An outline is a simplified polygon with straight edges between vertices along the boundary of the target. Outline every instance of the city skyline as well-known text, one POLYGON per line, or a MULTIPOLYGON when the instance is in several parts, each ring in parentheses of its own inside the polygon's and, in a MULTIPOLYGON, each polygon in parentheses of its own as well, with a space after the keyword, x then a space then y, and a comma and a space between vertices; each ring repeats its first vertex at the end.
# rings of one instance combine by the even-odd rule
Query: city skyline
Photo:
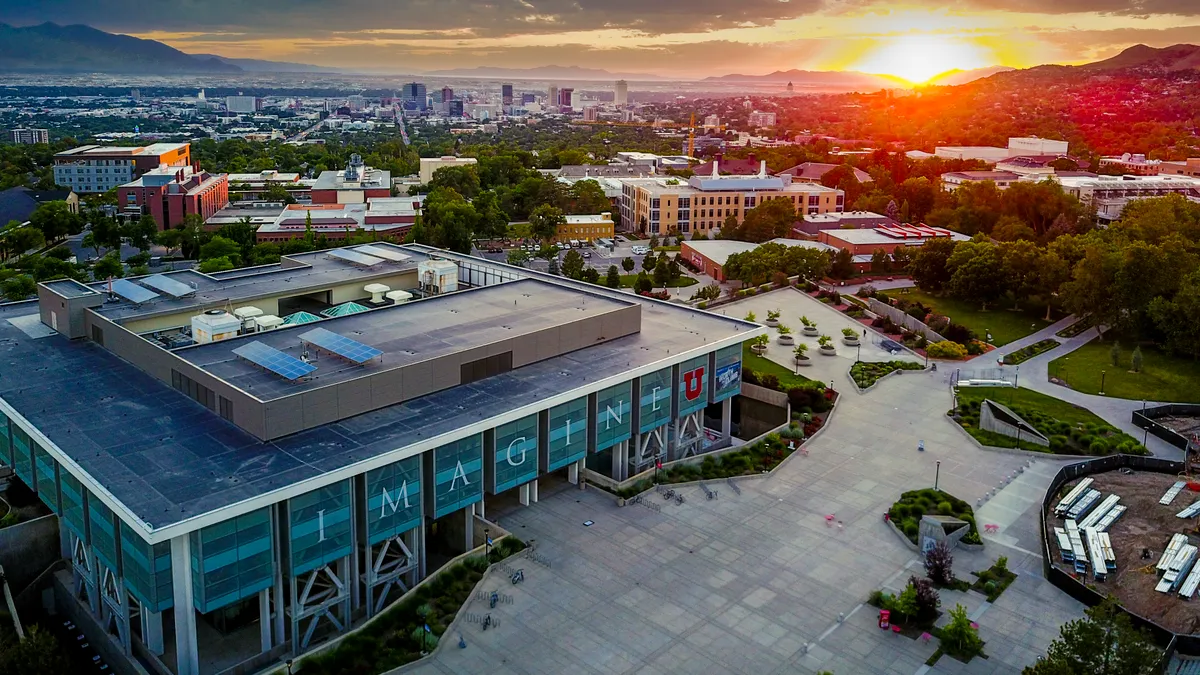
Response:
POLYGON ((128 0, 20 2, 0 10, 0 20, 19 26, 46 21, 87 24, 104 30, 158 40, 189 53, 215 53, 225 57, 296 61, 363 72, 416 72, 487 65, 514 68, 560 65, 686 78, 741 72, 757 74, 780 70, 850 70, 896 76, 918 83, 951 69, 965 70, 999 65, 1021 68, 1048 63, 1078 63, 1106 58, 1139 42, 1157 47, 1200 41, 1200 4, 1184 0, 1069 0, 1048 6, 1028 0, 913 0, 887 5, 877 0, 751 0, 731 10, 723 4, 662 2, 649 6, 624 0, 599 4, 561 0, 515 0, 507 5, 467 0, 356 3, 352 9, 320 2, 286 15, 234 0, 214 0, 220 11, 179 12, 165 6, 140 7, 128 0))

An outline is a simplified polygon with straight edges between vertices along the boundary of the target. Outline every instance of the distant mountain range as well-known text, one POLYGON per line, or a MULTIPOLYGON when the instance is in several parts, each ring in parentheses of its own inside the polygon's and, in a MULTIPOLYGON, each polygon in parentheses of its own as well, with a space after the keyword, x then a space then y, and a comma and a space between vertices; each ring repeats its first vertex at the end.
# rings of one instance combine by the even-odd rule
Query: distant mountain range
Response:
POLYGON ((854 71, 813 71, 793 69, 785 71, 777 71, 764 75, 732 74, 708 77, 702 81, 716 83, 774 83, 785 84, 789 82, 798 87, 818 85, 846 87, 855 87, 869 89, 892 88, 909 84, 905 80, 891 76, 870 74, 854 71))
POLYGON ((230 58, 209 54, 191 54, 193 58, 204 61, 212 59, 235 66, 246 72, 302 73, 342 73, 344 69, 319 66, 309 64, 289 62, 282 62, 254 59, 230 58))
POLYGON ((931 85, 952 86, 964 84, 999 73, 1011 71, 1016 69, 1006 66, 992 66, 983 68, 964 70, 954 69, 935 76, 925 83, 931 85))
POLYGON ((559 79, 568 80, 611 80, 622 79, 640 81, 659 81, 667 79, 659 76, 641 73, 625 73, 574 66, 560 66, 550 65, 531 68, 482 67, 441 70, 426 72, 426 76, 444 77, 531 80, 559 79))
POLYGON ((1126 49, 1114 57, 1080 66, 1081 69, 1099 71, 1133 68, 1150 68, 1171 71, 1194 69, 1200 69, 1200 46, 1188 44, 1178 44, 1163 48, 1155 48, 1140 44, 1126 49))
POLYGON ((15 71, 144 73, 159 74, 190 73, 234 73, 243 71, 240 67, 212 58, 197 58, 156 41, 108 33, 83 25, 60 26, 51 22, 34 26, 16 27, 0 23, 0 70, 15 71))

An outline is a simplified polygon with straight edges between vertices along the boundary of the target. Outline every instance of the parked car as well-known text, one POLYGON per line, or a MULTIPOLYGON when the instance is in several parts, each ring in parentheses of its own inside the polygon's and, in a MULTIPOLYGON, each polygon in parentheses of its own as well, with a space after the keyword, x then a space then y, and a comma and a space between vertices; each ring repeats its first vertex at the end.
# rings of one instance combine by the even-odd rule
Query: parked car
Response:
POLYGON ((581 254, 582 258, 589 259, 591 256, 591 252, 586 250, 584 250, 581 254))

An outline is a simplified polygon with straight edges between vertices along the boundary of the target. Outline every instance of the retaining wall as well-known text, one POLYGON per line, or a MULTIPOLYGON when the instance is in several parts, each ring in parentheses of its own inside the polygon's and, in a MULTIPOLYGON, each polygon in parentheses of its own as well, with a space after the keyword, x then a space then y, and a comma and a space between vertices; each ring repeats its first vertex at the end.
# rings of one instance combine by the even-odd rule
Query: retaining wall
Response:
POLYGON ((921 321, 909 315, 897 308, 873 298, 868 298, 867 300, 870 311, 880 316, 885 316, 889 318, 896 324, 923 334, 931 342, 940 342, 946 339, 921 321))
POLYGON ((58 517, 54 515, 48 515, 0 529, 0 560, 13 593, 17 594, 42 573, 46 569, 61 558, 58 522, 58 517))
POLYGON ((1200 417, 1200 405, 1188 404, 1168 404, 1149 408, 1144 411, 1136 410, 1132 413, 1132 423, 1139 428, 1148 430, 1150 434, 1182 450, 1188 450, 1189 438, 1155 421, 1158 417, 1179 416, 1200 417))

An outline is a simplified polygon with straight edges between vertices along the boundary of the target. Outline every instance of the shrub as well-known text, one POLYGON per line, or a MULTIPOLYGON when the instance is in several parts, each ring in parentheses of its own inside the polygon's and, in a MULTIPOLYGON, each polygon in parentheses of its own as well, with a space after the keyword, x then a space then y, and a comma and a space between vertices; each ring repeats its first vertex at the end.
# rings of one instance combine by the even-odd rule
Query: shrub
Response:
POLYGON ((939 542, 925 554, 925 567, 927 575, 937 585, 947 586, 953 583, 954 577, 952 568, 953 556, 950 549, 945 542, 939 542))
POLYGON ((760 385, 769 389, 778 390, 779 388, 779 382, 778 378, 775 374, 767 373, 760 376, 760 385))
POLYGON ((871 297, 876 293, 876 289, 871 285, 867 284, 860 287, 856 293, 857 297, 867 298, 871 297))
POLYGON ((994 564, 993 567, 997 570, 1003 572, 1008 571, 1007 567, 1008 559, 1004 556, 1000 556, 994 564))
POLYGON ((949 321, 944 330, 938 332, 949 341, 965 344, 972 340, 976 337, 970 329, 964 326, 949 321))
POLYGON ((996 582, 988 580, 984 583, 983 588, 986 594, 990 596, 994 593, 997 587, 996 582))
POLYGON ((967 355, 967 349, 961 344, 950 340, 947 340, 931 344, 926 347, 926 351, 929 356, 934 358, 961 359, 967 355))
POLYGON ((1104 455, 1109 454, 1110 450, 1108 443, 1105 440, 1097 438, 1091 442, 1088 448, 1091 453, 1095 455, 1104 455))
POLYGON ((919 523, 911 518, 907 520, 903 521, 902 530, 908 538, 913 539, 916 537, 919 531, 919 523))
POLYGON ((949 516, 954 514, 954 509, 950 502, 946 501, 943 501, 938 504, 938 510, 940 514, 949 516))
POLYGON ((968 355, 978 355, 983 353, 984 351, 982 344, 977 340, 973 340, 965 344, 968 355))
POLYGON ((948 653, 959 657, 963 660, 967 660, 974 656, 982 653, 983 647, 983 641, 972 626, 966 610, 962 605, 956 605, 954 609, 950 610, 950 622, 941 629, 940 640, 943 647, 948 653))
POLYGON ((912 576, 909 581, 909 588, 914 589, 914 598, 916 609, 916 616, 922 618, 931 618, 935 615, 940 604, 940 596, 929 580, 912 576))

